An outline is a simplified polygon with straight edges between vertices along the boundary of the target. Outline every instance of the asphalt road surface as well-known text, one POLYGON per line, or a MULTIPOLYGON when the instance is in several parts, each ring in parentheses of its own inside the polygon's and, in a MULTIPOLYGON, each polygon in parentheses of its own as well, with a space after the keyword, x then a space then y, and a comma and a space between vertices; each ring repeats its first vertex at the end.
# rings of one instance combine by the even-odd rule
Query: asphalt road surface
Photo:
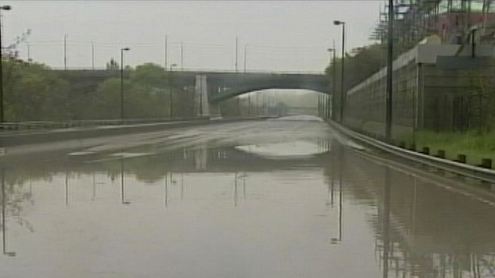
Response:
POLYGON ((24 148, 24 154, 4 158, 0 163, 2 170, 2 241, 3 253, 0 257, 0 277, 100 278, 119 277, 204 277, 274 278, 279 277, 495 277, 495 204, 485 197, 493 193, 490 186, 454 177, 441 177, 441 173, 422 168, 423 175, 336 135, 325 123, 311 117, 291 117, 274 120, 231 123, 173 129, 68 143, 50 151, 29 153, 36 147, 24 148))

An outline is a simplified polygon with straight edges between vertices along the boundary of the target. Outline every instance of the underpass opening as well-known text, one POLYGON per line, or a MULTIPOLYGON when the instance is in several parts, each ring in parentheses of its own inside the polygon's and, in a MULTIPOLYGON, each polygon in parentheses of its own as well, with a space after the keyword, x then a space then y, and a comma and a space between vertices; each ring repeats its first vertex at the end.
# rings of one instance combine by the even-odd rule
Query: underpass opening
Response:
POLYGON ((227 117, 261 117, 259 116, 275 117, 297 115, 304 115, 318 117, 324 119, 330 118, 332 111, 332 97, 328 94, 314 90, 300 89, 265 89, 259 90, 251 91, 236 95, 217 103, 219 107, 222 116, 227 117))

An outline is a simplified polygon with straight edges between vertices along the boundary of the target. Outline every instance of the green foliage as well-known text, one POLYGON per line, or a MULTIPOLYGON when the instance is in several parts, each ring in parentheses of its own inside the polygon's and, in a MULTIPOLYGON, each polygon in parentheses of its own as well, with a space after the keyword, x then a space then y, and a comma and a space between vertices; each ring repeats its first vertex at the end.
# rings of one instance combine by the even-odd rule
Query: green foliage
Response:
MULTIPOLYGON (((495 132, 492 132, 480 135, 476 129, 465 133, 455 132, 444 132, 420 131, 416 133, 416 144, 418 149, 427 146, 434 153, 441 149, 441 150, 445 150, 447 158, 454 160, 456 159, 458 154, 463 154, 467 155, 467 163, 474 165, 480 164, 482 158, 490 158, 495 160, 495 132)), ((406 138, 406 141, 410 141, 410 138, 406 138)))
POLYGON ((108 70, 119 70, 120 68, 119 64, 112 58, 111 59, 108 63, 107 61, 106 68, 108 70))
MULTIPOLYGON (((347 90, 360 83, 385 66, 386 61, 384 45, 379 44, 375 44, 360 48, 353 51, 352 55, 347 54, 345 60, 345 75, 344 88, 347 90)), ((342 59, 337 57, 335 64, 330 64, 325 71, 331 82, 330 84, 337 83, 337 91, 340 91, 341 75, 341 67, 342 59), (336 80, 333 80, 333 74, 335 68, 336 80)))
POLYGON ((69 84, 65 81, 59 78, 52 72, 42 65, 36 64, 31 64, 27 65, 12 61, 6 61, 5 66, 6 75, 5 80, 5 103, 6 111, 5 115, 7 120, 14 119, 18 121, 55 120, 59 120, 67 118, 69 114, 69 96, 68 94, 69 84))
POLYGON ((165 72, 163 68, 158 65, 150 63, 147 63, 142 65, 137 66, 135 70, 131 72, 131 79, 133 82, 141 84, 150 88, 157 87, 163 87, 170 82, 169 78, 170 76, 165 72))
MULTIPOLYGON (((5 75, 4 82, 5 93, 6 121, 59 121, 97 119, 115 119, 120 118, 120 111, 121 85, 120 78, 110 78, 89 86, 82 86, 76 82, 69 81, 42 64, 28 64, 10 59, 5 61, 4 68, 5 75)), ((170 116, 170 101, 172 101, 175 108, 174 116, 187 117, 191 116, 193 111, 192 92, 187 92, 175 86, 173 73, 166 73, 162 67, 152 64, 139 65, 135 70, 125 69, 131 75, 124 80, 124 113, 126 118, 164 118, 170 116)))

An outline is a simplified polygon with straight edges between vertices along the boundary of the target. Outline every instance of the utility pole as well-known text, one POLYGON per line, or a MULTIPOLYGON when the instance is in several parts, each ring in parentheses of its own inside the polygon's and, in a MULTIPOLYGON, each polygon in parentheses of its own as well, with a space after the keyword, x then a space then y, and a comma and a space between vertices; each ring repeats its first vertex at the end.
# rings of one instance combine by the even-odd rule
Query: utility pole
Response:
POLYGON ((238 37, 236 37, 235 42, 235 72, 238 72, 238 37))
POLYGON ((176 65, 177 64, 172 64, 171 66, 170 64, 169 75, 168 73, 169 81, 169 118, 172 119, 174 118, 174 114, 173 103, 173 83, 172 85, 173 80, 172 73, 173 73, 173 69, 176 65))
POLYGON ((394 15, 394 0, 389 0, 388 7, 388 38, 387 61, 387 73, 386 110, 386 129, 385 133, 387 142, 390 142, 392 133, 392 117, 393 85, 393 58, 394 30, 393 26, 395 18, 394 15))
POLYGON ((244 48, 244 73, 248 72, 247 71, 247 49, 248 45, 246 44, 244 48))
MULTIPOLYGON (((1 13, 0 15, 0 124, 3 124, 5 119, 4 118, 5 113, 4 108, 3 84, 3 67, 2 63, 3 59, 3 55, 2 50, 3 50, 2 45, 2 34, 1 29, 2 31, 1 20, 1 13)), ((12 9, 9 5, 3 5, 5 6, 0 6, 0 12, 1 10, 5 10, 7 11, 12 9)), ((3 227, 5 227, 4 224, 3 227)), ((2 233, 5 234, 5 233, 6 232, 2 233)))
POLYGON ((27 60, 29 64, 32 60, 31 59, 30 44, 28 43, 26 44, 27 50, 27 60))
POLYGON ((164 69, 167 70, 168 66, 168 35, 165 35, 164 48, 164 69))
POLYGON ((345 29, 346 23, 343 21, 335 20, 333 25, 342 26, 342 44, 341 71, 341 79, 340 106, 340 122, 344 124, 344 115, 345 99, 346 97, 345 92, 345 88, 344 84, 345 80, 345 40, 346 36, 345 35, 346 27, 345 29))
POLYGON ((180 51, 181 67, 181 71, 185 70, 184 69, 183 62, 184 64, 184 46, 182 41, 180 44, 180 51))
POLYGON ((120 73, 120 114, 121 124, 123 124, 124 116, 125 118, 124 109, 124 51, 128 51, 131 49, 127 47, 120 49, 121 58, 120 73))
POLYGON ((327 104, 328 108, 328 113, 327 118, 329 119, 332 115, 332 118, 335 122, 336 118, 336 112, 335 114, 336 108, 335 110, 336 104, 336 93, 337 89, 336 82, 336 56, 335 39, 333 42, 333 48, 328 49, 329 52, 332 52, 333 56, 332 57, 331 63, 332 71, 332 104, 331 102, 332 109, 330 109, 330 97, 327 104), (332 111, 331 115, 330 114, 330 110, 332 111))
POLYGON ((64 70, 67 70, 67 36, 69 35, 65 34, 64 35, 64 70))
POLYGON ((92 63, 92 70, 95 70, 95 51, 94 42, 91 42, 91 47, 92 63))

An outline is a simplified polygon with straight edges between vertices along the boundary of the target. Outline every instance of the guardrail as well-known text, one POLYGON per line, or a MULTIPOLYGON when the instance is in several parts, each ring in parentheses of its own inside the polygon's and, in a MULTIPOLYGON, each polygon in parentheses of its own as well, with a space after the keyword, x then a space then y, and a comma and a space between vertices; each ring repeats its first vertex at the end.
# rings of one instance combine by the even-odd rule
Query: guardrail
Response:
MULTIPOLYGON (((317 71, 279 70, 281 71, 273 70, 254 69, 243 71, 245 70, 226 69, 204 68, 185 68, 181 69, 179 68, 175 68, 171 71, 178 73, 186 73, 191 72, 195 73, 199 72, 206 73, 228 73, 245 74, 243 73, 252 74, 297 74, 320 75, 325 75, 325 71, 317 71)), ((94 71, 112 71, 105 68, 101 68, 81 67, 71 67, 66 69, 62 67, 50 67, 50 70, 71 72, 72 71, 85 71, 89 72, 94 71)))
POLYGON ((484 182, 495 184, 495 170, 474 166, 429 155, 409 150, 386 143, 351 130, 336 123, 330 122, 331 126, 345 135, 362 143, 376 148, 386 152, 411 161, 439 169, 455 174, 467 177, 484 182))
POLYGON ((66 128, 85 127, 104 126, 119 125, 142 124, 150 123, 171 122, 179 121, 202 120, 206 120, 210 117, 193 117, 191 118, 158 118, 136 119, 113 119, 91 120, 84 120, 62 121, 36 121, 14 122, 5 122, 0 124, 0 130, 6 131, 19 130, 44 129, 53 129, 66 128))

